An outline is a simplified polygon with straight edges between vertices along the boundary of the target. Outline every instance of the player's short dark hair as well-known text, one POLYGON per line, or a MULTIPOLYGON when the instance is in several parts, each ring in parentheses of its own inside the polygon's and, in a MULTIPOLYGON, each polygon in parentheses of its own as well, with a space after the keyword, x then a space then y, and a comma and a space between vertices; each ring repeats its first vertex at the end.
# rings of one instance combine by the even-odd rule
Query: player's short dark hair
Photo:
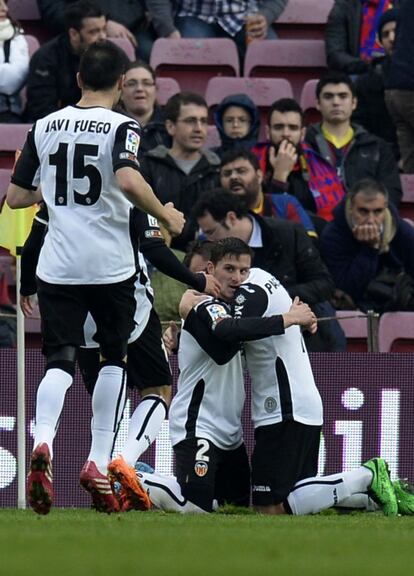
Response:
POLYGON ((382 194, 388 202, 389 196, 387 189, 383 183, 377 180, 370 178, 364 178, 355 183, 348 192, 347 197, 351 203, 357 194, 362 193, 365 197, 370 198, 374 198, 378 194, 382 194))
POLYGON ((252 165, 255 170, 259 170, 260 166, 259 161, 256 155, 252 152, 248 150, 236 149, 231 149, 223 154, 221 162, 220 169, 224 167, 224 166, 237 160, 242 159, 246 160, 252 165))
POLYGON ((303 111, 301 107, 295 99, 291 98, 281 98, 272 103, 272 104, 268 111, 267 118, 267 123, 270 127, 272 114, 276 111, 282 113, 294 112, 298 114, 301 119, 301 123, 303 123, 303 111))
POLYGON ((186 253, 183 260, 183 264, 188 268, 190 268, 192 258, 196 255, 200 256, 207 261, 211 259, 211 251, 214 243, 208 240, 202 240, 198 239, 189 243, 186 253))
POLYGON ((104 40, 92 44, 86 50, 81 57, 79 71, 80 76, 86 88, 96 91, 109 89, 115 86, 120 77, 124 74, 129 60, 123 50, 108 40, 104 40))
POLYGON ((210 259, 213 264, 216 264, 220 261, 227 256, 234 256, 239 257, 242 255, 246 255, 250 256, 251 260, 253 259, 253 252, 251 248, 242 240, 238 238, 232 237, 219 240, 213 243, 210 259))
POLYGON ((329 84, 340 84, 342 83, 348 86, 354 98, 356 95, 356 91, 354 83, 351 79, 346 73, 339 71, 334 70, 330 70, 324 74, 318 82, 316 88, 316 97, 319 101, 322 90, 325 86, 329 84))
POLYGON ((78 31, 82 29, 83 23, 83 19, 88 18, 99 18, 106 15, 102 10, 98 3, 93 0, 81 0, 69 4, 65 7, 64 14, 65 29, 68 30, 72 27, 78 31))
POLYGON ((200 94, 193 92, 188 91, 184 91, 176 94, 169 98, 164 108, 164 116, 166 120, 169 120, 174 123, 176 122, 180 114, 181 106, 191 104, 199 106, 204 107, 208 110, 208 106, 206 101, 200 94))
POLYGON ((193 208, 192 214, 193 218, 197 219, 201 217, 208 211, 214 219, 219 222, 224 221, 229 211, 233 211, 236 215, 240 219, 248 214, 248 209, 243 199, 237 195, 224 188, 216 188, 212 190, 205 192, 196 203, 193 208))
POLYGON ((156 81, 155 71, 154 70, 148 63, 143 60, 138 59, 132 62, 129 62, 126 69, 126 72, 130 70, 138 68, 142 68, 148 71, 150 74, 154 82, 156 81))

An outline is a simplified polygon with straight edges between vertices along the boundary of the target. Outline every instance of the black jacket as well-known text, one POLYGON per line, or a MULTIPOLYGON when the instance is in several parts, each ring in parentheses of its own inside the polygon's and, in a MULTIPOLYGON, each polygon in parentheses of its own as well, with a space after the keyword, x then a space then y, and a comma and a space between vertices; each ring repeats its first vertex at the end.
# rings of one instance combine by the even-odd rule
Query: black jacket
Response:
POLYGON ((391 58, 386 56, 373 61, 368 72, 359 76, 355 83, 357 94, 358 104, 352 118, 355 123, 361 125, 369 132, 381 138, 391 145, 395 157, 399 158, 398 144, 396 130, 385 103, 384 90, 385 92, 385 84, 389 75, 391 66, 391 58))
POLYGON ((69 40, 67 34, 62 34, 44 44, 35 52, 30 62, 27 83, 27 97, 26 120, 32 122, 68 105, 74 104, 80 100, 81 93, 76 81, 76 75, 79 69, 80 58, 71 51, 69 40))
POLYGON ((413 64, 414 60, 414 2, 411 0, 405 0, 401 5, 399 17, 397 25, 397 34, 392 59, 392 65, 386 87, 388 88, 414 91, 414 68, 413 64))
MULTIPOLYGON (((361 126, 353 125, 354 131, 354 138, 344 158, 343 175, 345 188, 349 190, 355 183, 364 178, 373 178, 383 183, 387 188, 390 200, 398 207, 400 203, 402 192, 398 167, 392 150, 388 144, 381 139, 367 132, 361 126)), ((326 152, 327 144, 321 130, 321 124, 313 124, 308 129, 305 139, 308 144, 321 155, 321 161, 330 161, 330 156, 326 152)))
MULTIPOLYGON (((325 34, 326 51, 328 67, 334 69, 343 71, 349 74, 359 74, 369 71, 369 64, 359 58, 361 25, 362 19, 362 11, 361 0, 336 0, 328 16, 325 34)), ((394 0, 394 8, 398 8, 400 1, 394 0)))
POLYGON ((158 106, 154 108, 154 112, 150 120, 141 130, 141 136, 138 154, 138 158, 142 159, 146 153, 160 145, 163 145, 167 147, 171 147, 171 138, 166 129, 164 116, 161 107, 158 106))
POLYGON ((287 290, 293 299, 296 295, 310 306, 328 299, 333 295, 334 283, 314 244, 302 226, 292 222, 280 219, 264 218, 252 213, 250 215, 256 220, 261 228, 263 248, 254 248, 253 265, 262 268, 276 276, 287 290))
POLYGON ((186 223, 182 234, 173 240, 172 247, 185 250, 189 241, 194 239, 197 228, 196 222, 191 219, 191 212, 195 203, 203 192, 219 186, 219 171, 220 161, 217 155, 208 150, 203 150, 200 159, 189 174, 184 173, 174 160, 165 146, 161 145, 148 152, 140 162, 142 175, 152 187, 155 193, 162 203, 173 202, 175 207, 184 213, 186 219, 186 223))

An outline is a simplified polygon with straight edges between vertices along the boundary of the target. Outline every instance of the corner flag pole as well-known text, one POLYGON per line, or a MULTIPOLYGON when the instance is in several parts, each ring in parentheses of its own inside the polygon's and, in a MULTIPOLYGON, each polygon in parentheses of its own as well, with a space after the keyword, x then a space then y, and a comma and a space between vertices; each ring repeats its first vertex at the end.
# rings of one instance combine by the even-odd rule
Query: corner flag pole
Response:
POLYGON ((17 437, 18 487, 17 504, 19 509, 26 509, 26 421, 25 398, 25 335, 24 316, 18 301, 21 276, 21 247, 16 247, 16 263, 17 321, 17 437))

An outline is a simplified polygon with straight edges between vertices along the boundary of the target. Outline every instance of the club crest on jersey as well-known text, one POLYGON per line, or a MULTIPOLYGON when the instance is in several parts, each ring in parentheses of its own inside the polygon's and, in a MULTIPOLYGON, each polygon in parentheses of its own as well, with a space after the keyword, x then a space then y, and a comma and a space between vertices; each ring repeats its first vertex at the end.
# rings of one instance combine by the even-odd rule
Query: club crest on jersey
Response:
POLYGON ((215 322, 220 318, 224 318, 228 316, 228 314, 226 310, 222 305, 216 303, 209 305, 206 309, 214 323, 215 322))
POLYGON ((277 406, 277 402, 275 398, 273 397, 267 397, 264 402, 264 408, 267 413, 271 413, 275 411, 277 406))
POLYGON ((129 130, 127 130, 126 140, 125 145, 126 150, 127 150, 133 154, 136 155, 138 151, 139 143, 139 138, 135 131, 129 130))
POLYGON ((203 477, 207 474, 208 470, 208 465, 206 462, 202 461, 196 461, 194 468, 195 472, 199 477, 203 477))
POLYGON ((243 294, 239 294, 236 298, 235 300, 236 304, 241 305, 247 300, 243 294))

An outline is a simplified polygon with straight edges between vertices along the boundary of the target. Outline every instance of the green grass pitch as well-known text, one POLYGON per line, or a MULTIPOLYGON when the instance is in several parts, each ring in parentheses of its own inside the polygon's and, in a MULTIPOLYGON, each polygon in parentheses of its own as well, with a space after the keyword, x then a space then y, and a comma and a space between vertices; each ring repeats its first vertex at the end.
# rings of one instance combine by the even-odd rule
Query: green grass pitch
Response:
POLYGON ((346 515, 323 515, 308 517, 268 517, 251 514, 182 515, 152 511, 145 513, 133 512, 111 516, 99 514, 91 510, 55 509, 46 517, 37 516, 31 511, 1 509, 0 514, 0 575, 5 576, 145 576, 149 575, 166 576, 259 576, 276 575, 331 576, 414 575, 414 517, 385 518, 381 513, 346 515))

